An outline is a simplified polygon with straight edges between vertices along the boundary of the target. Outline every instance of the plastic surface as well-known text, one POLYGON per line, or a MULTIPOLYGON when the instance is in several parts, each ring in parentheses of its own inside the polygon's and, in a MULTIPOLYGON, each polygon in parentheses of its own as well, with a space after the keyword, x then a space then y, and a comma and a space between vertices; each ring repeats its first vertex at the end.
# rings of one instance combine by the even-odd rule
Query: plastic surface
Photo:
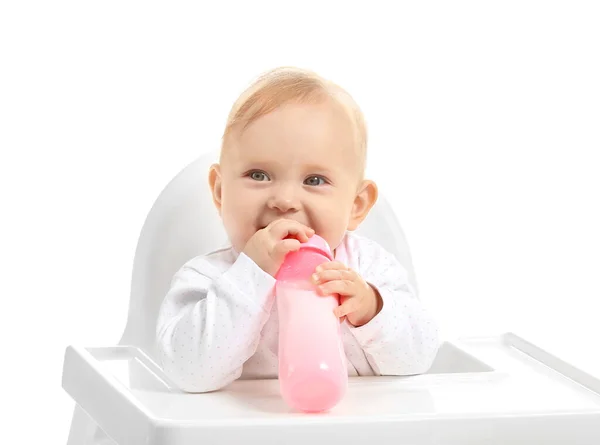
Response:
POLYGON ((348 381, 346 360, 340 333, 340 322, 333 312, 339 303, 337 295, 324 296, 317 294, 315 287, 311 281, 311 277, 317 266, 332 259, 331 251, 325 240, 314 234, 307 243, 303 243, 299 250, 288 254, 276 276, 277 280, 275 289, 279 318, 279 378, 281 394, 289 406, 304 412, 317 412, 329 410, 341 400, 346 390, 348 381))
POLYGON ((333 313, 334 308, 339 304, 336 296, 317 296, 314 291, 301 289, 289 286, 279 286, 277 301, 280 321, 279 342, 279 378, 281 394, 288 405, 298 410, 308 412, 317 412, 329 410, 337 404, 345 394, 348 382, 347 366, 340 334, 340 323, 333 313))
POLYGON ((102 429, 119 445, 187 445, 206 443, 217 445, 243 442, 268 444, 343 443, 349 445, 370 443, 402 445, 527 444, 600 444, 600 381, 511 333, 495 337, 461 339, 443 344, 429 374, 401 377, 350 377, 347 394, 338 405, 326 413, 312 414, 299 413, 289 408, 281 398, 277 380, 239 380, 221 391, 203 394, 185 394, 176 388, 149 357, 136 347, 67 348, 62 386, 102 429))

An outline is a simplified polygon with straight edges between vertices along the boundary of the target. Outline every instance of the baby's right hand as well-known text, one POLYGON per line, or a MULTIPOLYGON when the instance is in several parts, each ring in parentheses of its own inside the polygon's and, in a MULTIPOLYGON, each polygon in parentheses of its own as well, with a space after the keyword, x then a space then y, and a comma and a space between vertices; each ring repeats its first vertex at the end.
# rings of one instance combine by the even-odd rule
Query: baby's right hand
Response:
POLYGON ((259 267, 269 274, 274 277, 281 265, 287 253, 298 250, 302 242, 307 242, 310 237, 314 234, 314 230, 296 221, 287 219, 279 219, 272 222, 265 228, 257 231, 248 241, 242 252, 253 260, 259 267), (293 235, 296 238, 286 238, 293 235))

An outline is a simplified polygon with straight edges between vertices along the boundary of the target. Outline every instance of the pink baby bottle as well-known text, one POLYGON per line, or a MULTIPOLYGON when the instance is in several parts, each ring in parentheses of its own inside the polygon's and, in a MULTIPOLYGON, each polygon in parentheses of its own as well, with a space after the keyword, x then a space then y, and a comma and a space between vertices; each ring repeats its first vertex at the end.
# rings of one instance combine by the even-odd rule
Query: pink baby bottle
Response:
POLYGON ((340 304, 337 294, 325 296, 319 295, 310 278, 318 265, 333 259, 330 248, 325 240, 317 235, 313 235, 299 250, 288 254, 276 276, 275 292, 279 317, 279 380, 282 397, 289 406, 305 412, 318 412, 327 410, 335 406, 341 399, 345 393, 348 381, 346 360, 341 339, 339 320, 332 311, 340 304))

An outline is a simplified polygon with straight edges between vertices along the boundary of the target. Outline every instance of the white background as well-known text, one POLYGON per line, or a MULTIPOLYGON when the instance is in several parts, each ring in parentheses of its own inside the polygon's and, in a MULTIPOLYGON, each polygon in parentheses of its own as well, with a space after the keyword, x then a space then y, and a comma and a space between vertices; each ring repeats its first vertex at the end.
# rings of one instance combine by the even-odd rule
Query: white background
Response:
POLYGON ((166 183, 201 153, 216 148, 231 104, 246 85, 264 70, 283 64, 310 68, 346 87, 362 107, 370 127, 369 172, 395 207, 411 247, 422 297, 438 317, 446 336, 514 331, 600 376, 598 311, 600 256, 600 10, 596 2, 548 1, 370 3, 286 2, 236 4, 218 1, 209 6, 140 2, 48 2, 6 1, 0 7, 0 215, 1 361, 2 436, 14 443, 66 443, 73 403, 61 387, 62 358, 66 345, 112 345, 119 341, 127 315, 130 273, 138 235, 150 207, 166 183))

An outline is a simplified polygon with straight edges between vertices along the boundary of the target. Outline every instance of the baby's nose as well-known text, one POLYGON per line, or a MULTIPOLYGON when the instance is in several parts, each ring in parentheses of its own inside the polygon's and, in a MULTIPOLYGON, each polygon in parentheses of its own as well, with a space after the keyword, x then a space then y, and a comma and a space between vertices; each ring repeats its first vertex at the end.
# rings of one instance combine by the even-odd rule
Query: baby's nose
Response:
POLYGON ((268 201, 268 207, 272 209, 276 209, 282 212, 285 212, 299 210, 300 204, 297 195, 292 187, 288 186, 281 186, 283 187, 278 187, 276 191, 272 194, 268 201))

